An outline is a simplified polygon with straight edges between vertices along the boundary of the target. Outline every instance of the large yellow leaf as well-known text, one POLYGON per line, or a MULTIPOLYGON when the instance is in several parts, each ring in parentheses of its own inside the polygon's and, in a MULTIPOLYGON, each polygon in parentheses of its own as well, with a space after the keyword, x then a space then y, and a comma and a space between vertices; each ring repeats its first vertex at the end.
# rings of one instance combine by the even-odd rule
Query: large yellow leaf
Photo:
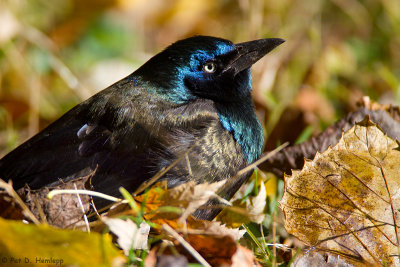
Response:
POLYGON ((23 265, 30 266, 34 265, 47 266, 65 265, 84 266, 123 266, 124 259, 120 252, 114 246, 109 235, 103 235, 96 233, 87 233, 79 231, 63 230, 58 229, 45 225, 37 225, 26 224, 16 221, 0 219, 0 227, 1 231, 0 238, 0 265, 9 266, 19 266, 23 265))
POLYGON ((285 192, 280 204, 286 218, 285 225, 288 232, 294 235, 309 245, 342 255, 354 264, 362 264, 366 262, 399 266, 399 244, 400 172, 400 155, 398 143, 388 137, 375 125, 368 118, 363 121, 356 125, 344 134, 338 144, 321 154, 317 154, 313 161, 307 161, 303 169, 285 177, 285 192))

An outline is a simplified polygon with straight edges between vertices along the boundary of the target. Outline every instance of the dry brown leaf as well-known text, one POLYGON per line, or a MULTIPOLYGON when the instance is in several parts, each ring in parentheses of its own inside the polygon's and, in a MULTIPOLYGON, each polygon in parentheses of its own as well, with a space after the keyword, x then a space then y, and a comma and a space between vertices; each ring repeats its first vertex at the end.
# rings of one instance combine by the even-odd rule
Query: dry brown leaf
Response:
POLYGON ((394 108, 398 110, 399 108, 400 107, 395 107, 389 104, 382 104, 371 100, 369 96, 364 96, 359 100, 358 105, 360 106, 368 108, 370 110, 375 111, 380 110, 389 111, 394 108))
MULTIPOLYGON (((250 250, 239 245, 231 237, 227 236, 200 235, 196 234, 185 234, 183 237, 188 244, 199 253, 204 260, 212 266, 237 266, 244 267, 259 266, 254 255, 250 250)), ((187 258, 189 262, 197 263, 197 261, 185 246, 181 245, 178 241, 172 239, 175 246, 173 249, 165 243, 154 246, 146 259, 146 266, 158 266, 161 260, 172 254, 179 258, 182 254, 187 258), (179 254, 175 255, 178 250, 179 254)))
MULTIPOLYGON (((191 234, 185 236, 185 240, 198 252, 205 258, 205 260, 213 266, 219 266, 222 264, 232 264, 231 258, 237 250, 237 245, 235 240, 228 236, 219 236, 199 235, 195 235, 191 234)), ((177 250, 183 254, 187 254, 189 256, 184 247, 177 246, 177 250)))
POLYGON ((157 228, 156 224, 157 225, 161 225, 164 223, 166 223, 178 232, 182 233, 201 234, 205 235, 222 236, 229 236, 235 240, 241 239, 246 232, 246 230, 241 230, 238 228, 232 228, 225 225, 218 221, 211 221, 201 220, 197 219, 190 215, 185 222, 184 224, 177 219, 168 218, 164 218, 161 216, 156 217, 152 217, 150 221, 156 225, 153 226, 154 230, 158 230, 162 227, 157 228))
POLYGON ((235 253, 232 257, 232 263, 231 267, 245 267, 247 266, 252 267, 256 267, 260 266, 256 260, 254 255, 252 251, 242 246, 238 245, 237 251, 235 253))
POLYGON ((182 223, 197 209, 207 202, 211 198, 216 196, 215 192, 226 182, 222 181, 210 184, 207 183, 203 184, 197 184, 193 181, 189 182, 167 190, 166 186, 158 183, 154 186, 145 194, 135 197, 136 200, 145 204, 145 214, 147 219, 178 219, 182 223), (171 212, 172 208, 176 208, 180 210, 180 213, 175 212, 171 212))
POLYGON ((374 103, 362 103, 368 107, 363 106, 355 111, 349 113, 344 117, 324 130, 323 132, 302 143, 287 147, 272 156, 264 162, 259 165, 259 168, 264 171, 273 173, 279 177, 283 177, 284 173, 290 174, 292 169, 301 169, 304 164, 304 158, 313 159, 318 151, 323 152, 330 146, 333 146, 337 144, 342 135, 343 131, 347 131, 357 123, 362 120, 367 116, 370 116, 371 120, 375 122, 379 122, 379 125, 387 135, 394 139, 400 140, 400 108, 393 106, 384 106, 374 103), (368 108, 374 108, 371 110, 368 108))
POLYGON ((174 229, 180 232, 185 232, 201 234, 205 235, 224 236, 229 236, 235 240, 240 240, 246 232, 246 230, 241 230, 238 228, 230 228, 218 221, 212 221, 198 220, 191 216, 188 219, 184 229, 174 229))
MULTIPOLYGON (((135 197, 135 200, 142 203, 143 212, 145 219, 153 223, 153 228, 158 231, 163 224, 167 224, 177 231, 186 233, 210 235, 226 235, 231 237, 235 240, 239 239, 244 235, 245 231, 237 228, 230 228, 217 221, 208 221, 196 219, 189 214, 204 204, 209 198, 214 196, 214 192, 223 184, 223 181, 218 183, 196 185, 193 181, 168 190, 164 182, 158 183, 154 186, 146 193, 135 197)), ((127 203, 117 205, 107 213, 107 217, 113 217, 125 215, 129 215, 138 216, 137 211, 131 209, 127 203)), ((98 229, 103 229, 103 227, 98 227, 98 229)))
POLYGON ((258 224, 261 224, 265 217, 265 213, 264 212, 266 204, 266 199, 267 195, 266 193, 265 184, 261 181, 259 190, 258 195, 253 197, 249 197, 246 201, 246 207, 249 213, 248 214, 250 221, 254 222, 258 224))
POLYGON ((280 204, 286 218, 285 225, 287 231, 311 246, 339 254, 347 258, 348 262, 359 264, 363 262, 400 266, 399 256, 399 234, 400 180, 398 175, 400 171, 400 155, 399 146, 397 142, 389 138, 375 125, 369 119, 365 119, 344 134, 337 145, 321 154, 317 153, 313 161, 306 161, 304 168, 300 171, 294 171, 292 176, 285 176, 285 192, 280 204))

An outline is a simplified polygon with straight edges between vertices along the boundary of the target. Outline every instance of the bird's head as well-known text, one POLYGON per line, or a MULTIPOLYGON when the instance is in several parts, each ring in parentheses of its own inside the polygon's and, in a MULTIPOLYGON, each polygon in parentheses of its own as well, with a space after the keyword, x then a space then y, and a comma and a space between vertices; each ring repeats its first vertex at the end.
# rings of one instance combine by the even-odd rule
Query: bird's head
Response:
POLYGON ((152 58, 136 71, 144 81, 151 81, 158 91, 171 100, 177 103, 181 103, 198 98, 205 98, 213 100, 217 102, 221 101, 226 102, 233 99, 237 99, 243 96, 249 96, 251 89, 251 82, 250 67, 266 54, 285 41, 278 38, 270 38, 235 44, 228 40, 206 36, 197 36, 178 41, 168 47, 163 51, 152 58))

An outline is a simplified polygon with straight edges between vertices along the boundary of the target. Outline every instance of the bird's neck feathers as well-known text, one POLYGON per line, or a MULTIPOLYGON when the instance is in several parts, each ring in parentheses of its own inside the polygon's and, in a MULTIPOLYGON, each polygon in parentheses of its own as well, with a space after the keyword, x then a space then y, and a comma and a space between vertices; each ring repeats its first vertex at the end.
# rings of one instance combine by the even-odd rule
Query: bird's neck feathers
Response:
POLYGON ((264 143, 264 139, 262 127, 254 112, 254 106, 250 96, 247 98, 242 98, 241 101, 226 103, 216 103, 216 106, 220 120, 224 128, 233 134, 235 140, 239 143, 248 163, 252 163, 260 157, 264 143))
MULTIPOLYGON (((213 101, 217 110, 219 118, 223 127, 232 134, 241 147, 246 159, 249 164, 258 159, 262 152, 264 140, 262 127, 254 112, 254 107, 251 96, 251 80, 236 84, 235 85, 236 89, 241 91, 243 93, 232 93, 231 101, 226 102, 220 101, 213 101)), ((179 106, 183 104, 188 103, 197 99, 196 97, 190 94, 184 89, 179 86, 174 87, 170 84, 162 86, 159 84, 152 84, 137 76, 133 80, 136 85, 139 85, 154 97, 164 100, 166 100, 171 104, 179 106)))
MULTIPOLYGON (((231 99, 234 101, 225 102, 213 101, 217 110, 219 118, 223 127, 232 134, 241 147, 246 159, 249 164, 255 161, 261 155, 264 141, 264 139, 262 127, 254 112, 254 106, 251 97, 251 87, 250 82, 246 86, 250 86, 250 89, 246 89, 247 94, 231 99)), ((148 83, 137 77, 132 77, 135 84, 139 85, 154 97, 165 100, 174 105, 179 105, 187 103, 191 101, 190 96, 183 92, 180 94, 179 90, 173 90, 165 88, 148 83), (185 98, 182 97, 183 94, 185 98)))

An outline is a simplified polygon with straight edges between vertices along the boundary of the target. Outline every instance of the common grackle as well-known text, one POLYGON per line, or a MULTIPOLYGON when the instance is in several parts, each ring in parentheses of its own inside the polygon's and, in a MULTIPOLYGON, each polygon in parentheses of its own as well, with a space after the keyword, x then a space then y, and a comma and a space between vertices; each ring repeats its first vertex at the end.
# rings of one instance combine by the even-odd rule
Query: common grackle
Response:
MULTIPOLYGON (((162 169, 166 168, 187 152, 186 159, 178 162, 160 179, 166 179, 169 188, 193 179, 199 183, 227 180, 233 176, 241 169, 259 158, 263 147, 263 132, 260 123, 256 117, 251 96, 251 81, 250 66, 285 40, 275 38, 263 39, 236 44, 224 39, 205 36, 197 36, 178 41, 153 57, 133 73, 73 108, 52 124, 5 156, 0 161, 0 178, 7 180, 11 179, 16 189, 22 188, 27 184, 32 189, 53 186, 94 172, 91 182, 91 189, 118 197, 120 185, 132 192, 162 169)), ((232 183, 225 187, 221 195, 229 200, 252 173, 248 172, 232 183)), ((205 209, 196 211, 196 216, 205 219, 212 219, 219 211, 214 209, 205 209)), ((104 206, 106 202, 98 201, 98 207, 104 206)))

